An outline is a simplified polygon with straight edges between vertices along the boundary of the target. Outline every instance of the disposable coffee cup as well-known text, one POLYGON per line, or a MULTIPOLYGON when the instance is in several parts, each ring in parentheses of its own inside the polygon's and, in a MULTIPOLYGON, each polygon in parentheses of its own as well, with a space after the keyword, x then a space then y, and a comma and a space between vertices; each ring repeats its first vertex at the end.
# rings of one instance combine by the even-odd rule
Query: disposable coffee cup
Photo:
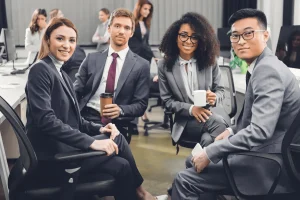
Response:
POLYGON ((105 110, 105 105, 112 104, 113 98, 113 94, 111 93, 101 93, 100 96, 100 104, 101 106, 100 111, 101 115, 102 115, 104 108, 105 110))
POLYGON ((206 90, 195 90, 194 92, 193 90, 194 100, 194 104, 195 106, 199 106, 201 107, 206 106, 206 90))

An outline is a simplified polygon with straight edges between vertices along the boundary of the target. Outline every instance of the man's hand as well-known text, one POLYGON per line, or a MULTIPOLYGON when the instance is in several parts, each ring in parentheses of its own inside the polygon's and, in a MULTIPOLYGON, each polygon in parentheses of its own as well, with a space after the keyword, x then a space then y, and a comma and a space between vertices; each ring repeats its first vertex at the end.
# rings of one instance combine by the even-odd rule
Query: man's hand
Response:
POLYGON ((230 134, 230 132, 227 128, 225 131, 218 135, 215 139, 215 141, 220 140, 221 140, 228 137, 230 134))
POLYGON ((193 106, 192 110, 192 114, 199 122, 203 122, 203 123, 207 121, 205 120, 208 120, 210 115, 212 115, 211 111, 208 110, 204 108, 196 106, 193 106))
POLYGON ((100 133, 111 133, 110 138, 110 139, 114 140, 116 136, 118 136, 120 133, 116 126, 115 125, 115 124, 110 123, 108 124, 104 127, 101 127, 100 129, 100 133))
POLYGON ((209 105, 214 106, 216 101, 217 96, 216 95, 215 93, 209 90, 206 91, 207 103, 208 101, 209 105))
POLYGON ((115 151, 117 155, 119 151, 118 148, 119 147, 115 144, 113 140, 109 139, 104 139, 106 140, 95 140, 90 146, 90 148, 94 150, 99 150, 97 151, 101 150, 106 152, 107 154, 107 156, 112 155, 115 151))
POLYGON ((158 82, 158 75, 155 75, 153 78, 153 82, 158 82))
POLYGON ((205 152, 203 151, 202 150, 199 154, 193 157, 192 156, 192 161, 194 165, 195 169, 198 172, 196 173, 200 173, 205 167, 207 167, 210 162, 210 161, 207 156, 205 152))
POLYGON ((112 119, 116 118, 120 116, 120 107, 116 104, 107 104, 109 105, 105 105, 105 109, 103 111, 103 113, 102 113, 104 117, 108 117, 108 118, 112 119))

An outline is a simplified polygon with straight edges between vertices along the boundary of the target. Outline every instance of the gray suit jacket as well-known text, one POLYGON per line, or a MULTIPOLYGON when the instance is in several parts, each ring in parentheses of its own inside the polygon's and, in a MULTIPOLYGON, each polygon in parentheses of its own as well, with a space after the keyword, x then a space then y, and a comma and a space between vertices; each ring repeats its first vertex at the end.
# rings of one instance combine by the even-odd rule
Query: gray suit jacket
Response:
MULTIPOLYGON (((164 64, 163 60, 158 63, 159 86, 161 97, 167 109, 175 113, 175 121, 172 132, 172 137, 175 142, 179 140, 182 133, 190 117, 189 110, 193 103, 189 99, 187 93, 185 89, 183 80, 181 75, 180 66, 179 62, 177 61, 171 71, 167 71, 167 68, 164 64)), ((199 89, 203 90, 207 90, 209 87, 217 96, 216 105, 220 104, 224 98, 224 88, 221 82, 221 73, 218 65, 213 66, 200 71, 197 70, 198 74, 197 74, 199 89)))
MULTIPOLYGON (((300 95, 298 82, 287 66, 277 59, 270 49, 266 47, 262 54, 258 57, 255 66, 248 84, 248 87, 245 95, 244 110, 236 126, 232 128, 235 134, 231 135, 225 139, 217 141, 206 147, 206 152, 210 160, 215 163, 221 160, 225 154, 241 151, 252 151, 268 153, 281 153, 281 149, 282 139, 299 111, 300 99, 300 95)), ((270 163, 259 160, 240 157, 233 157, 230 161, 231 165, 252 167, 252 173, 248 171, 246 174, 240 172, 238 176, 237 186, 240 182, 240 186, 249 192, 251 189, 255 192, 262 191, 267 189, 273 177, 264 170, 262 175, 262 169, 267 169, 270 163), (250 178, 252 182, 258 183, 264 181, 266 187, 258 187, 254 184, 246 183, 250 178), (256 177, 257 181, 253 181, 256 177)), ((278 187, 281 192, 289 189, 288 182, 280 181, 278 187)), ((282 176, 283 179, 287 177, 282 176)), ((240 168, 235 171, 242 169, 240 168)))
MULTIPOLYGON (((129 117, 138 117, 143 115, 147 107, 148 103, 149 87, 150 69, 149 62, 129 50, 126 56, 124 63, 117 85, 115 93, 113 98, 113 102, 119 106, 124 112, 124 116, 129 117)), ((90 53, 85 59, 81 65, 79 70, 76 76, 76 80, 74 84, 74 88, 76 93, 79 104, 80 110, 84 108, 87 103, 95 93, 99 87, 108 54, 108 50, 102 52, 90 53)))

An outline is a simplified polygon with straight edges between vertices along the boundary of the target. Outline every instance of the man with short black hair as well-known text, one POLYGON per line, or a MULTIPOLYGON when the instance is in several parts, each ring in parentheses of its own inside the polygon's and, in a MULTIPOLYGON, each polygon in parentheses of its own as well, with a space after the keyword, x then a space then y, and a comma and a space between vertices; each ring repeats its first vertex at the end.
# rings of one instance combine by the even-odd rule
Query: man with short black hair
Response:
MULTIPOLYGON (((267 20, 265 14, 259 10, 251 9, 242 9, 233 14, 230 18, 229 22, 231 29, 230 41, 235 52, 238 57, 246 61, 248 65, 247 80, 246 79, 247 86, 243 110, 238 118, 236 126, 231 127, 226 130, 217 137, 214 142, 207 147, 202 152, 195 156, 188 162, 195 167, 179 172, 174 181, 172 193, 172 200, 187 199, 191 200, 202 199, 200 194, 207 193, 232 193, 231 189, 223 168, 222 158, 227 154, 243 151, 250 151, 266 153, 281 153, 281 146, 283 138, 299 111, 300 100, 300 96, 298 83, 295 77, 287 67, 280 61, 277 58, 267 46, 269 35, 266 29, 267 25, 267 20)), ((229 158, 229 162, 233 172, 236 184, 240 191, 250 194, 267 193, 273 181, 272 171, 267 164, 259 159, 251 158, 244 156, 234 156, 229 158)), ((285 193, 293 191, 289 179, 284 169, 274 193, 285 193)), ((283 159, 280 155, 278 159, 283 159)))

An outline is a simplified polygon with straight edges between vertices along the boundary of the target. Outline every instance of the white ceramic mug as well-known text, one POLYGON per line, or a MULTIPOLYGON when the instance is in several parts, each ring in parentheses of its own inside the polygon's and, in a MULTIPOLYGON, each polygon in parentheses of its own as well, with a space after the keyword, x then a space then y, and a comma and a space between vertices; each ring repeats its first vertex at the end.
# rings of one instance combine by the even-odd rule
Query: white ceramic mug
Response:
POLYGON ((199 106, 201 107, 206 106, 206 90, 195 90, 194 92, 193 90, 194 100, 194 104, 195 106, 199 106))

